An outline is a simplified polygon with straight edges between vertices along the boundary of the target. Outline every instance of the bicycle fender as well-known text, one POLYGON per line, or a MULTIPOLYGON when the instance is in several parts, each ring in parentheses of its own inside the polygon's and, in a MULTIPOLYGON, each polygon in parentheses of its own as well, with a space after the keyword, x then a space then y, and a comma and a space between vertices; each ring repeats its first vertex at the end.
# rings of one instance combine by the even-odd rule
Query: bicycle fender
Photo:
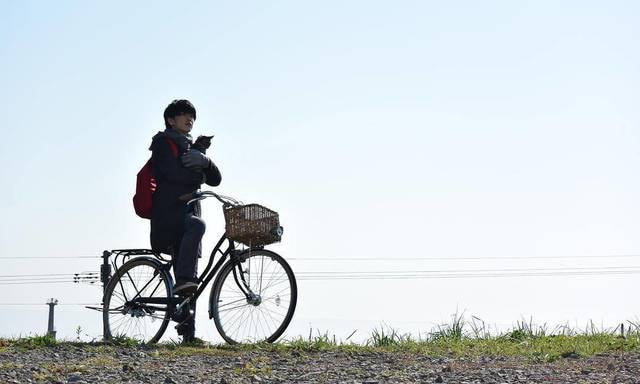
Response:
POLYGON ((252 253, 260 252, 262 253, 269 254, 277 256, 281 256, 275 252, 266 249, 259 247, 261 248, 258 248, 246 249, 240 252, 238 252, 233 256, 232 257, 232 261, 235 257, 235 260, 245 261, 248 256, 252 253))
MULTIPOLYGON (((232 264, 238 261, 245 261, 249 254, 256 252, 260 252, 267 255, 272 254, 270 255, 281 256, 276 253, 272 251, 262 248, 255 248, 253 249, 247 249, 237 253, 231 257, 231 259, 224 264, 220 270, 221 272, 228 266, 226 265, 232 264)), ((213 319, 213 301, 214 289, 218 279, 218 275, 216 277, 210 291, 209 300, 208 310, 209 314, 209 319, 213 319)))

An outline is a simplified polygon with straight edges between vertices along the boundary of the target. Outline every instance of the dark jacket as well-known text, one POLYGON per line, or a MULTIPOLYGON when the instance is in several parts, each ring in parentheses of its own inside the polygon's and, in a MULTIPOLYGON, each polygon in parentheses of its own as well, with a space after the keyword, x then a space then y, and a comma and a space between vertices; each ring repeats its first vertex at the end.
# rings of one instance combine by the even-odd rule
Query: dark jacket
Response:
MULTIPOLYGON (((169 247, 177 245, 183 234, 184 219, 187 211, 186 202, 178 200, 180 196, 198 190, 204 179, 209 186, 218 186, 221 181, 221 175, 217 167, 212 163, 211 167, 200 172, 196 172, 183 167, 180 157, 189 147, 190 143, 186 137, 180 136, 172 132, 165 131, 154 135, 151 146, 153 174, 157 184, 156 190, 153 195, 151 226, 151 246, 154 251, 168 252, 169 247), (174 156, 167 139, 172 140, 179 149, 178 158, 174 156)), ((195 215, 200 217, 201 212, 199 202, 195 202, 193 209, 195 215)))

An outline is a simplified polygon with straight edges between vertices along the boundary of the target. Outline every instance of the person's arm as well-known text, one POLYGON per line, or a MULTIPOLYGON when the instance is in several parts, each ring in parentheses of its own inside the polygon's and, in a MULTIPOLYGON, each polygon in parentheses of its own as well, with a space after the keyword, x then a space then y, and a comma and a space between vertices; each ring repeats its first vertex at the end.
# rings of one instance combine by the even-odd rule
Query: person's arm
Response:
POLYGON ((213 186, 218 186, 221 181, 221 175, 217 167, 211 159, 198 150, 191 149, 182 155, 181 159, 184 166, 195 171, 201 171, 206 177, 206 184, 213 186))
POLYGON ((221 182, 221 174, 219 170, 212 160, 209 168, 203 169, 203 173, 205 174, 206 178, 206 184, 210 186, 218 186, 221 182))
POLYGON ((154 173, 156 173, 157 177, 161 177, 168 181, 169 183, 179 185, 191 185, 202 182, 202 174, 191 170, 181 166, 174 155, 170 147, 170 144, 164 139, 154 140, 152 148, 152 161, 154 173))

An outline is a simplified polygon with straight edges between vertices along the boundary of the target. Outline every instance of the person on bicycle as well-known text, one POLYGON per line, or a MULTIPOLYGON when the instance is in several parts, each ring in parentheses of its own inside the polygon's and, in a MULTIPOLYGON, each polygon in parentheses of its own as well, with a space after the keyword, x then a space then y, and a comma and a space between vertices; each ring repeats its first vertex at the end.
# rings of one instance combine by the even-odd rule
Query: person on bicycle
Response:
MULTIPOLYGON (((155 251, 171 254, 174 262, 174 274, 176 279, 174 294, 187 295, 194 293, 197 288, 197 261, 201 254, 201 240, 205 231, 205 223, 201 218, 201 208, 198 201, 187 206, 186 201, 180 200, 181 196, 197 191, 203 183, 212 186, 219 186, 222 175, 212 160, 201 152, 191 148, 192 140, 190 134, 196 118, 196 110, 189 100, 174 100, 165 108, 164 115, 166 129, 154 136, 151 144, 153 172, 157 185, 153 196, 151 226, 151 247, 155 251), (167 140, 171 140, 178 149, 178 157, 167 140)), ((194 338, 195 321, 194 316, 177 329, 185 341, 194 338)), ((195 303, 191 304, 195 311, 195 303)))

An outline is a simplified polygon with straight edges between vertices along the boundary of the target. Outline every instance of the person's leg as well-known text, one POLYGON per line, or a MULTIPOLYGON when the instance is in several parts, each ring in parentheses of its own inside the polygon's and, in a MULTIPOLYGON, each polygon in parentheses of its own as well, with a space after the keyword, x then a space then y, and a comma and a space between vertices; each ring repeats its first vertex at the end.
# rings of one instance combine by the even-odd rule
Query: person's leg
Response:
POLYGON ((197 265, 198 259, 201 253, 201 240, 204 234, 206 227, 205 222, 201 219, 191 214, 185 216, 184 233, 181 240, 175 266, 176 286, 186 282, 193 282, 197 281, 197 265))
MULTIPOLYGON (((184 233, 181 240, 174 271, 176 278, 176 289, 179 293, 181 287, 185 287, 182 291, 187 294, 194 292, 197 286, 196 284, 188 284, 197 282, 197 263, 201 253, 201 240, 206 228, 205 222, 196 216, 189 214, 185 217, 184 229, 184 233)), ((179 326, 178 334, 183 335, 183 342, 189 342, 194 340, 195 334, 195 318, 196 302, 194 301, 189 304, 189 309, 193 310, 193 315, 179 326)))
POLYGON ((180 238, 176 244, 172 246, 171 250, 171 254, 173 263, 173 275, 175 278, 175 285, 177 285, 178 267, 180 255, 179 254, 180 244, 181 240, 180 238))

